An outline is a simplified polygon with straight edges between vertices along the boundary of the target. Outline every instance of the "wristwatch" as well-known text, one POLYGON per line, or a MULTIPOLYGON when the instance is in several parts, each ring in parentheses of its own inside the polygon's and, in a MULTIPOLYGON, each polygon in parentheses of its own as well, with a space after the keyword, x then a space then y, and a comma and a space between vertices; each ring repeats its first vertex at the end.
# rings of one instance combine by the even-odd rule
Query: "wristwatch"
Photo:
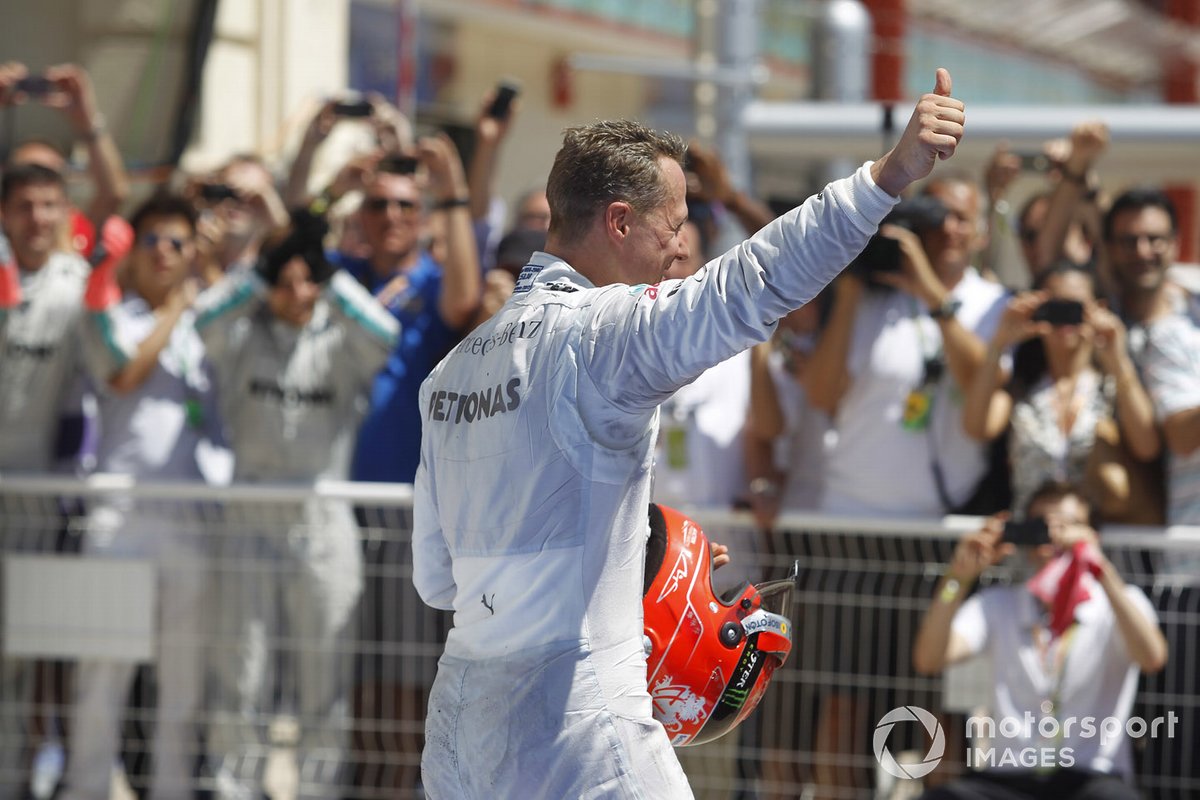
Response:
POLYGON ((962 305, 962 301, 948 296, 938 307, 930 310, 929 313, 930 317, 936 320, 948 320, 955 316, 962 305))

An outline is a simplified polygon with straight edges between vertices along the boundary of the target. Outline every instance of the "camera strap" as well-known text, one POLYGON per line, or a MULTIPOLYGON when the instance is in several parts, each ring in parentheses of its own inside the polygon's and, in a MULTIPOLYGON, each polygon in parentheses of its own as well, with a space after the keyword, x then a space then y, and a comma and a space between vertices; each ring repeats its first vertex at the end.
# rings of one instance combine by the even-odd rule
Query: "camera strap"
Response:
POLYGON ((917 301, 913 298, 911 319, 916 330, 923 362, 923 371, 920 385, 911 392, 906 400, 905 413, 903 418, 905 428, 911 430, 925 430, 930 450, 930 469, 939 499, 946 512, 951 512, 954 507, 948 492, 933 425, 934 399, 939 388, 946 369, 944 350, 940 337, 930 349, 923 330, 923 315, 918 312, 917 301), (914 404, 923 404, 924 408, 917 424, 909 424, 910 411, 916 411, 914 404))
POLYGON ((916 331, 922 360, 922 373, 919 383, 912 388, 906 397, 900 424, 904 429, 915 432, 927 430, 932 421, 933 407, 937 390, 944 372, 944 355, 940 340, 934 341, 931 349, 923 331, 922 316, 917 308, 915 299, 910 298, 912 305, 911 321, 916 331))

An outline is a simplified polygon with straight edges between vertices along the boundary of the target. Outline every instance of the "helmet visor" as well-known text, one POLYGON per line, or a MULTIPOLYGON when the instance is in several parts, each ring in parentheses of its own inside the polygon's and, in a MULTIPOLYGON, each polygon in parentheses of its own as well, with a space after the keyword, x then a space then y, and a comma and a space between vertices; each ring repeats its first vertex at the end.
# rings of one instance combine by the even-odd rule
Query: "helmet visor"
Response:
POLYGON ((762 610, 791 619, 796 583, 792 577, 787 579, 765 582, 755 586, 759 596, 762 610))

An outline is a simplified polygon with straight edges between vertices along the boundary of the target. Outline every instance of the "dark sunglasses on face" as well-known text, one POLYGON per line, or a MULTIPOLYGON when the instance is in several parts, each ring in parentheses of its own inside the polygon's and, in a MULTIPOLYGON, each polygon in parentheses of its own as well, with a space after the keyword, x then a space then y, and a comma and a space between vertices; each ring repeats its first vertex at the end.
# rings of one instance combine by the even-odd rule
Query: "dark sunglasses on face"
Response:
POLYGON ((144 247, 148 249, 153 249, 157 247, 160 242, 167 242, 176 253, 182 253, 186 243, 185 239, 179 237, 165 236, 152 233, 143 235, 138 242, 144 247))
POLYGON ((408 212, 416 209, 417 205, 414 201, 406 199, 379 197, 370 197, 363 200, 364 207, 368 210, 372 212, 378 213, 386 211, 389 206, 393 205, 398 207, 402 211, 408 212))

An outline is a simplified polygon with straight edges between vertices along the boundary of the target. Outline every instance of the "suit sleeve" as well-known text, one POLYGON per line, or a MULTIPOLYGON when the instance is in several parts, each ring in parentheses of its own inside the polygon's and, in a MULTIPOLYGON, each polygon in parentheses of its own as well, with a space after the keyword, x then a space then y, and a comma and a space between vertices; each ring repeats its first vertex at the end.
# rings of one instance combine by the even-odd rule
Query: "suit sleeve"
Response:
POLYGON ((200 294, 195 303, 195 327, 205 346, 206 353, 214 365, 220 365, 236 354, 233 350, 231 336, 235 321, 247 318, 263 306, 268 289, 264 281, 251 269, 227 277, 200 294))
POLYGON ((346 342, 350 353, 345 366, 355 373, 356 384, 368 385, 378 371, 385 363, 396 343, 400 330, 398 321, 351 276, 340 269, 334 274, 325 290, 332 315, 342 323, 346 333, 346 342))
POLYGON ((418 593, 426 604, 432 607, 445 610, 452 610, 457 589, 452 570, 452 561, 441 527, 433 484, 433 478, 427 470, 423 451, 422 463, 418 466, 414 483, 414 519, 412 545, 413 551, 413 580, 418 593))
POLYGON ((650 286, 610 286, 600 292, 581 346, 586 367, 599 387, 613 387, 612 401, 634 411, 648 411, 710 367, 770 336, 780 318, 811 300, 859 253, 896 200, 873 184, 867 163, 852 176, 829 184, 825 189, 705 266, 691 277, 650 286))

